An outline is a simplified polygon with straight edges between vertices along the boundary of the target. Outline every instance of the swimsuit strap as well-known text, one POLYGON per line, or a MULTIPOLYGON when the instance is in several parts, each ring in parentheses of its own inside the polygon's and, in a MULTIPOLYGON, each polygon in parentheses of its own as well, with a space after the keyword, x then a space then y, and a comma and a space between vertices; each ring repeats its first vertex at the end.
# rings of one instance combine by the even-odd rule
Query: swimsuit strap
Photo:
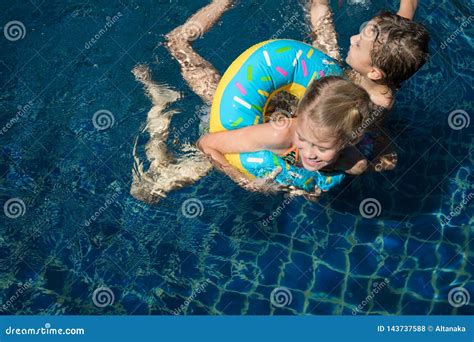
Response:
POLYGON ((299 151, 297 147, 293 147, 289 149, 282 154, 281 157, 284 161, 291 165, 297 165, 299 161, 299 151))

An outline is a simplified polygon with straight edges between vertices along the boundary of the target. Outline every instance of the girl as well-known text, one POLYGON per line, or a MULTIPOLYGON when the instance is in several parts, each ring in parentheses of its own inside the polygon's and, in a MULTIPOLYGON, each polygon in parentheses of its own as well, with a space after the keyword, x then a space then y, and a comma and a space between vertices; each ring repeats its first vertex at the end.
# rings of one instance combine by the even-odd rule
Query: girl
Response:
MULTIPOLYGON (((289 164, 305 168, 311 171, 326 171, 343 170, 349 174, 356 175, 361 173, 367 168, 367 162, 352 146, 360 140, 364 133, 363 124, 369 117, 372 110, 372 105, 368 94, 364 89, 340 77, 330 76, 313 81, 308 88, 297 109, 295 118, 285 118, 286 122, 279 122, 277 126, 272 122, 247 127, 235 130, 207 134, 198 141, 198 147, 206 154, 210 156, 215 165, 228 174, 234 180, 252 190, 266 190, 266 183, 267 179, 248 182, 242 174, 228 163, 223 154, 268 150, 280 156, 289 164)), ((279 170, 275 171, 270 178, 274 178, 279 170)), ((315 193, 319 194, 319 189, 315 189, 315 193)))

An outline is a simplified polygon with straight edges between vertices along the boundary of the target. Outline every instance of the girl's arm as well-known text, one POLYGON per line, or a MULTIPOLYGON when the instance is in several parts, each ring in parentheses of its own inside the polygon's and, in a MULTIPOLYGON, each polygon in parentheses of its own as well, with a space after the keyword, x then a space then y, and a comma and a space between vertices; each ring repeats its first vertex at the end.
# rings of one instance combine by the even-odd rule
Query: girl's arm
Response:
POLYGON ((239 183, 245 182, 246 177, 231 165, 229 164, 224 155, 233 153, 254 152, 264 150, 277 151, 284 150, 292 146, 293 132, 295 124, 294 119, 285 119, 287 124, 278 123, 278 126, 272 123, 268 123, 246 127, 239 129, 206 134, 200 138, 197 144, 199 149, 209 156, 211 160, 217 167, 228 175, 235 181, 239 183))
POLYGON ((348 146, 342 151, 340 156, 335 165, 335 169, 343 171, 351 175, 360 175, 368 169, 368 162, 365 156, 354 146, 348 146))
POLYGON ((399 10, 397 14, 408 19, 412 20, 414 16, 417 6, 417 0, 401 0, 400 2, 400 6, 399 10))

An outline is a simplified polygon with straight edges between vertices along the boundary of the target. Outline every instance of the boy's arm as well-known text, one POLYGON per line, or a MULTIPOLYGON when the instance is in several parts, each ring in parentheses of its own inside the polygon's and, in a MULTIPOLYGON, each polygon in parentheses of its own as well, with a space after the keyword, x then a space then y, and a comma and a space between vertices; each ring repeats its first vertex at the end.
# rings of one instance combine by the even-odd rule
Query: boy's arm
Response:
POLYGON ((397 14, 408 19, 412 20, 414 16, 417 6, 417 0, 401 0, 400 2, 400 6, 399 10, 397 14))
POLYGON ((314 29, 318 24, 319 20, 327 14, 330 10, 328 0, 312 0, 311 3, 310 13, 311 19, 311 24, 314 29))
POLYGON ((313 39, 312 45, 336 60, 341 60, 337 40, 337 36, 334 25, 332 13, 327 0, 312 0, 310 10, 311 28, 313 39))

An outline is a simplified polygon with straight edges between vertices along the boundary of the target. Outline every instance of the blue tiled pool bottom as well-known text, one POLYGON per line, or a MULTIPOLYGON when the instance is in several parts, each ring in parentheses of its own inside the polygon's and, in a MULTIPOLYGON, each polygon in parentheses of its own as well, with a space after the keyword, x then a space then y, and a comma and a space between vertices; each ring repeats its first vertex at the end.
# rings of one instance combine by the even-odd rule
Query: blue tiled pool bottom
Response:
MULTIPOLYGON (((460 205, 472 192, 472 129, 453 130, 448 124, 448 114, 457 108, 472 114, 472 71, 465 67, 469 62, 472 27, 467 27, 446 49, 439 47, 473 10, 468 5, 437 3, 421 4, 417 16, 432 32, 432 59, 400 92, 389 125, 401 158, 396 171, 349 179, 338 192, 329 193, 317 203, 247 193, 215 171, 194 185, 177 191, 154 207, 140 202, 129 196, 134 140, 142 150, 149 136, 140 133, 151 104, 130 72, 136 63, 149 63, 156 81, 167 83, 183 92, 183 100, 175 105, 181 113, 172 120, 172 133, 188 121, 202 103, 182 81, 177 64, 158 42, 163 42, 163 35, 208 1, 184 1, 161 4, 147 2, 78 4, 76 0, 55 4, 17 4, 1 11, 1 23, 16 19, 23 21, 28 31, 23 41, 7 42, 0 59, 3 90, 0 125, 5 126, 18 111, 18 106, 32 102, 31 108, 1 138, 0 184, 2 205, 11 198, 20 198, 25 204, 24 214, 14 219, 4 216, 0 220, 1 310, 2 314, 179 314, 314 315, 418 314, 474 314, 474 302, 459 306, 447 297, 456 287, 474 295, 472 204, 460 205), (112 128, 98 132, 91 119, 94 113, 103 108, 113 113, 115 120, 112 128), (376 199, 380 204, 378 215, 370 219, 361 217, 358 205, 365 199, 376 199), (110 17, 120 11, 123 15, 91 48, 83 48, 110 17), (196 216, 184 215, 181 206, 189 198, 202 204, 196 216)), ((223 16, 222 22, 193 45, 222 72, 244 49, 279 30, 288 10, 304 17, 299 5, 266 1, 239 4, 223 16), (233 35, 235 23, 244 20, 242 35, 233 35), (266 20, 248 13, 260 13, 276 20, 266 20), (223 42, 218 50, 214 42, 223 42)), ((345 54, 350 35, 359 29, 354 23, 367 21, 385 2, 374 1, 368 6, 346 5, 333 7, 342 48, 345 54)), ((283 32, 287 38, 300 39, 308 35, 303 22, 296 22, 283 32)), ((196 141, 199 132, 197 126, 179 135, 177 145, 169 144, 178 153, 180 143, 196 141)))

